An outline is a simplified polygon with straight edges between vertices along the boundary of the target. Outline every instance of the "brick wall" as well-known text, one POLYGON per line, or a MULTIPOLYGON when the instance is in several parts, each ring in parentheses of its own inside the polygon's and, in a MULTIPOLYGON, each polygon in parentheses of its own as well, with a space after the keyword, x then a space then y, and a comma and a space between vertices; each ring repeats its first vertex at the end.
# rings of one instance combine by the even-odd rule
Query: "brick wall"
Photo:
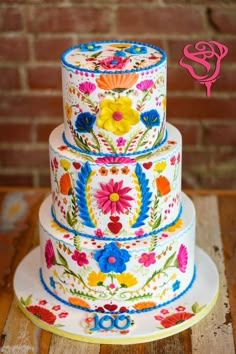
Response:
POLYGON ((168 99, 167 114, 168 120, 179 128, 183 136, 183 187, 236 188, 236 37, 236 1, 172 0, 101 0, 87 1, 64 0, 1 1, 0 5, 0 185, 49 186, 48 136, 52 129, 63 121, 62 108, 60 62, 60 55, 67 47, 91 40, 114 39, 125 39, 143 41, 155 44, 164 48, 168 55, 168 99), (214 39, 228 46, 229 52, 222 62, 221 77, 212 87, 211 97, 206 98, 205 87, 195 82, 185 70, 178 65, 184 44, 214 39))

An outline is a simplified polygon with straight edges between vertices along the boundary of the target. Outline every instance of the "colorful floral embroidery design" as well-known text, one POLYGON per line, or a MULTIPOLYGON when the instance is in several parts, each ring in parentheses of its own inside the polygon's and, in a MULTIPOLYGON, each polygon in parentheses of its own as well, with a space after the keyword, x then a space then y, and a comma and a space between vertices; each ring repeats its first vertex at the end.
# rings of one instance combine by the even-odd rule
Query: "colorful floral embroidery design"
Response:
POLYGON ((98 261, 100 268, 103 273, 107 273, 112 272, 121 273, 125 271, 126 267, 125 263, 129 261, 130 257, 130 255, 127 250, 123 249, 121 249, 115 244, 117 243, 112 242, 112 243, 105 245, 103 249, 97 251, 94 255, 95 260, 98 261))

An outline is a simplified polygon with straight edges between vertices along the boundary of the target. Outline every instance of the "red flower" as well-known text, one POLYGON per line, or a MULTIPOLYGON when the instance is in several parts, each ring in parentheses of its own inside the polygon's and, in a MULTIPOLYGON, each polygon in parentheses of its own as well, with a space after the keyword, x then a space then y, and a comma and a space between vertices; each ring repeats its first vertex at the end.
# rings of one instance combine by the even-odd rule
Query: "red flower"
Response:
POLYGON ((182 312, 177 312, 179 313, 175 313, 166 317, 162 320, 161 321, 162 326, 166 328, 168 328, 179 324, 189 319, 194 316, 194 313, 182 312))
POLYGON ((54 323, 56 320, 56 316, 51 312, 45 308, 36 305, 34 306, 30 306, 26 307, 26 309, 38 318, 43 321, 49 324, 54 324, 54 323))
POLYGON ((123 69, 124 67, 130 60, 129 58, 124 58, 117 56, 110 56, 108 57, 103 59, 99 61, 102 67, 109 70, 110 69, 123 69))
POLYGON ((88 258, 87 260, 86 253, 84 252, 80 252, 77 250, 75 250, 72 256, 72 259, 76 261, 79 266, 82 266, 89 263, 88 258))
POLYGON ((64 318, 68 316, 68 312, 61 312, 58 317, 60 318, 64 318))
POLYGON ((45 257, 47 265, 47 268, 51 268, 52 266, 56 264, 56 260, 54 251, 52 242, 49 238, 49 240, 47 240, 45 247, 45 257))

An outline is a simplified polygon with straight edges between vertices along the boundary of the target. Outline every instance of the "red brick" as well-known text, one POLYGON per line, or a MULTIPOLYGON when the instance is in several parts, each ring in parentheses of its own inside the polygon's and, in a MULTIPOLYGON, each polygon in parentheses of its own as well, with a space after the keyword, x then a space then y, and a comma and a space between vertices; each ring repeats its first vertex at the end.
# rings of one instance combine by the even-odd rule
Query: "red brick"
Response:
MULTIPOLYGON (((168 40, 168 49, 169 47, 168 53, 168 57, 171 62, 177 64, 183 55, 183 49, 186 44, 191 44, 195 45, 196 41, 185 39, 187 40, 168 40)), ((236 52, 236 39, 232 38, 232 39, 225 38, 221 39, 219 36, 218 42, 222 43, 228 47, 228 51, 227 55, 223 58, 222 62, 224 63, 231 62, 235 62, 236 52)))
POLYGON ((167 89, 171 91, 180 90, 192 90, 197 87, 194 81, 190 75, 186 75, 186 73, 181 67, 177 68, 173 68, 169 66, 168 65, 167 78, 167 89))
MULTIPOLYGON (((50 135, 53 130, 58 124, 46 124, 41 123, 43 124, 38 124, 36 129, 37 133, 37 141, 40 142, 48 142, 49 138, 50 135)), ((62 124, 62 121, 61 122, 62 124)))
POLYGON ((4 124, 0 124, 0 141, 1 143, 6 142, 17 142, 30 142, 32 138, 32 126, 28 124, 12 123, 2 123, 4 124))
POLYGON ((222 65, 219 76, 215 83, 212 85, 214 92, 221 91, 236 91, 236 79, 235 81, 236 75, 236 69, 230 68, 232 67, 227 68, 223 66, 222 65))
POLYGON ((35 7, 27 7, 27 27, 29 31, 34 32, 40 33, 45 32, 62 32, 78 32, 95 33, 100 32, 102 33, 107 32, 111 29, 110 22, 110 9, 104 7, 100 8, 71 6, 69 7, 43 6, 39 6, 35 7))
MULTIPOLYGON (((226 98, 224 97, 220 98, 203 96, 203 97, 176 96, 175 96, 168 95, 168 116, 170 119, 175 118, 202 119, 200 120, 211 118, 220 119, 236 119, 236 100, 230 97, 226 98)), ((203 86, 201 90, 206 90, 203 86)), ((214 91, 214 85, 212 89, 214 91)))
POLYGON ((7 172, 5 173, 1 169, 0 174, 0 186, 33 186, 33 176, 30 170, 28 174, 12 173, 7 172))
POLYGON ((6 90, 15 89, 19 89, 21 86, 20 80, 20 76, 18 68, 12 67, 14 68, 6 67, 0 67, 0 89, 6 90))
POLYGON ((207 145, 214 145, 218 146, 223 145, 228 145, 235 146, 236 144, 236 124, 231 124, 229 121, 228 124, 225 122, 222 124, 209 124, 204 128, 203 133, 203 143, 207 145))
POLYGON ((61 116, 63 111, 62 104, 62 100, 61 96, 56 96, 52 95, 48 96, 43 96, 22 95, 6 96, 0 95, 0 116, 11 117, 32 117, 30 118, 39 117, 52 117, 61 116))
POLYGON ((162 7, 155 7, 145 8, 137 7, 130 9, 127 7, 120 7, 117 11, 117 32, 121 33, 142 34, 148 32, 150 33, 163 34, 189 33, 190 28, 192 32, 204 32, 204 20, 202 12, 197 8, 170 7, 166 8, 162 7))
POLYGON ((28 69, 28 83, 30 88, 33 89, 61 89, 61 67, 59 66, 35 66, 28 69))
POLYGON ((236 34, 236 9, 230 8, 225 8, 219 7, 221 8, 215 8, 211 9, 210 13, 210 17, 212 22, 216 28, 217 28, 218 32, 228 34, 236 34))
POLYGON ((17 62, 27 60, 29 57, 29 52, 28 41, 25 37, 19 36, 9 37, 5 36, 1 36, 0 39, 0 61, 8 61, 8 60, 17 62))
POLYGON ((60 37, 56 38, 50 37, 40 37, 36 39, 34 44, 35 48, 35 55, 36 59, 41 60, 56 60, 59 64, 61 55, 65 50, 73 45, 73 42, 71 37, 60 37))
POLYGON ((21 150, 18 148, 2 148, 0 149, 1 159, 1 164, 2 168, 7 167, 11 167, 18 168, 22 167, 27 168, 49 168, 49 158, 48 147, 45 147, 45 149, 39 149, 32 147, 31 149, 27 150, 21 150))
POLYGON ((200 132, 200 127, 198 122, 179 123, 178 121, 168 119, 168 113, 167 116, 167 120, 177 128, 180 132, 182 136, 182 143, 185 148, 188 145, 194 145, 198 144, 199 140, 200 132))
MULTIPOLYGON (((40 172, 39 175, 39 186, 42 187, 46 187, 51 188, 50 173, 51 172, 49 172, 46 174, 44 174, 40 172)), ((49 171, 49 169, 47 170, 49 171)))
POLYGON ((23 26, 21 12, 19 8, 13 7, 8 7, 6 8, 0 8, 0 31, 19 31, 23 29, 23 26))

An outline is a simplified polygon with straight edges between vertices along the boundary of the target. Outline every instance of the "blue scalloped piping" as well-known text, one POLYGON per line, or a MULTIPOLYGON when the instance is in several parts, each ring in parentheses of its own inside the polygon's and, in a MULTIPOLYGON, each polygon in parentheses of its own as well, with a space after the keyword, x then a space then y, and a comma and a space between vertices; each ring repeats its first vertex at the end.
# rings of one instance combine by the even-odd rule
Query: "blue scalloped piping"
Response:
MULTIPOLYGON (((42 268, 39 269, 41 283, 46 291, 55 298, 59 301, 68 306, 84 311, 92 313, 92 312, 96 312, 106 314, 120 314, 120 312, 118 311, 100 311, 96 309, 90 309, 77 305, 72 304, 61 298, 50 290, 46 284, 43 278, 42 272, 42 268)), ((149 312, 157 309, 161 307, 166 306, 173 302, 177 300, 189 291, 193 284, 196 278, 196 266, 194 266, 194 270, 192 279, 191 279, 190 283, 183 292, 182 292, 178 295, 172 299, 152 307, 147 309, 137 310, 130 310, 122 312, 123 313, 136 314, 145 312, 149 312)))
POLYGON ((62 224, 56 217, 52 207, 51 210, 52 216, 54 220, 59 226, 72 233, 75 235, 81 236, 87 238, 96 239, 102 241, 126 241, 137 240, 151 236, 157 233, 161 232, 167 228, 170 227, 176 223, 176 222, 180 217, 182 213, 182 204, 181 204, 179 212, 175 220, 170 223, 166 225, 147 234, 142 235, 133 237, 122 238, 122 237, 113 238, 105 237, 99 237, 95 235, 91 235, 77 231, 69 227, 62 224))
POLYGON ((91 152, 83 150, 72 144, 66 139, 65 132, 62 133, 62 139, 65 144, 74 150, 79 152, 85 155, 100 156, 108 157, 127 156, 132 156, 145 154, 149 152, 152 152, 159 148, 166 142, 168 137, 168 133, 167 130, 166 130, 164 139, 158 144, 151 148, 147 149, 143 151, 136 152, 130 153, 123 153, 111 154, 105 153, 91 152))
POLYGON ((68 63, 67 62, 65 58, 66 55, 73 50, 78 49, 79 49, 81 45, 77 45, 70 48, 63 52, 61 56, 61 60, 63 64, 67 67, 69 67, 75 70, 79 70, 84 72, 95 73, 105 73, 109 74, 120 73, 128 73, 146 71, 161 66, 161 64, 165 62, 167 57, 166 52, 162 49, 154 45, 140 42, 124 40, 106 40, 102 41, 95 41, 84 44, 90 45, 88 44, 95 45, 99 44, 120 43, 127 43, 140 45, 149 47, 158 51, 162 54, 162 58, 160 61, 145 68, 136 69, 124 70, 111 70, 107 71, 103 70, 93 70, 84 68, 68 63))

